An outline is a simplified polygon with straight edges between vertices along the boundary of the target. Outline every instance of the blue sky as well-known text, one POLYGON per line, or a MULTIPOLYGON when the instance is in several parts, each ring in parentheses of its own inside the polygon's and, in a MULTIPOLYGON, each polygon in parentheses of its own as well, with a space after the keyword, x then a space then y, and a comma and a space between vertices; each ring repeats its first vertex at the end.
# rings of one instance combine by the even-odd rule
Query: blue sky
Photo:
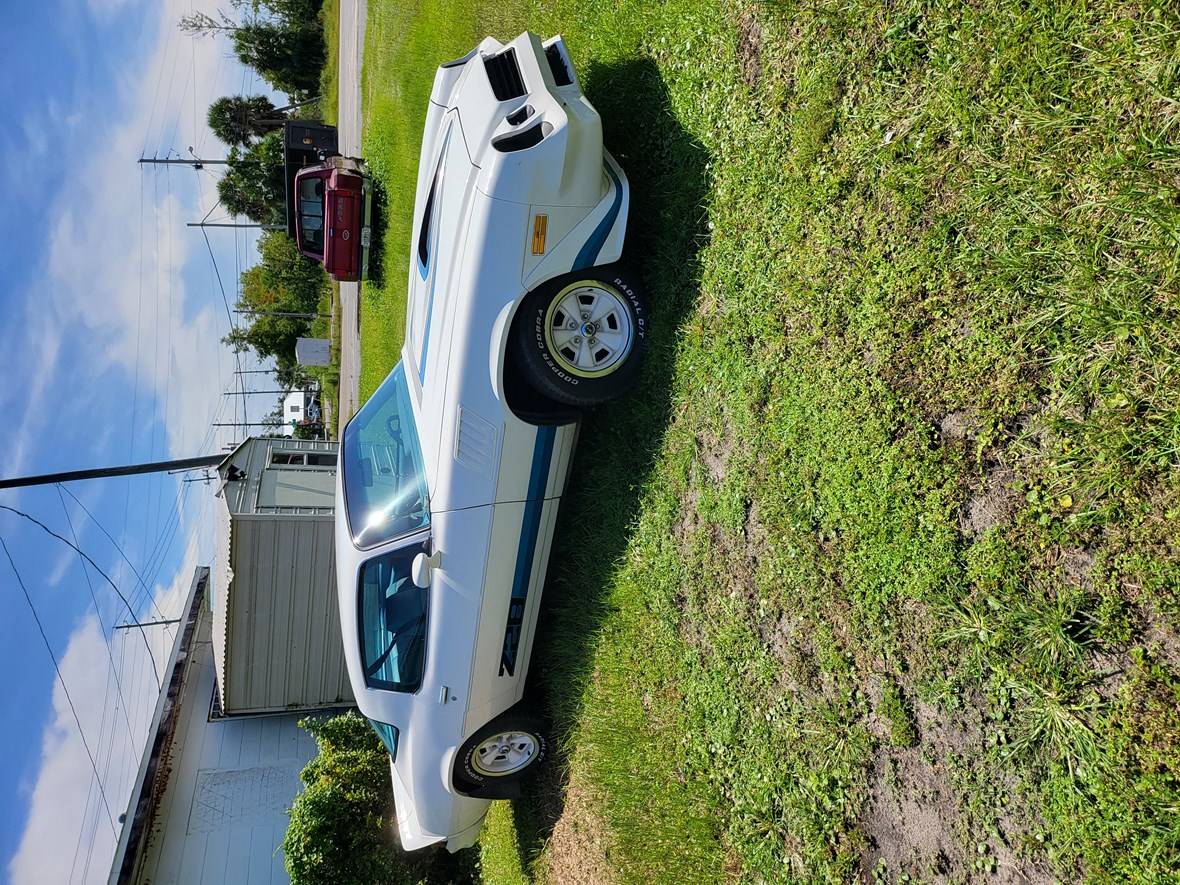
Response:
MULTIPOLYGON (((216 172, 136 165, 139 156, 221 155, 225 148, 204 128, 204 109, 219 94, 266 91, 254 75, 238 66, 225 43, 180 34, 175 21, 193 8, 216 10, 207 0, 44 0, 6 8, 6 69, 0 85, 3 208, 0 212, 0 306, 7 321, 0 350, 0 414, 10 429, 4 476, 211 453, 237 438, 240 431, 212 429, 209 423, 241 414, 240 400, 221 395, 233 385, 234 357, 219 343, 230 324, 205 240, 184 222, 199 220, 215 203, 216 172)), ((70 549, 20 517, 0 511, 0 532, 41 620, 82 726, 84 744, 18 580, 0 550, 0 670, 7 675, 0 749, 0 849, 5 882, 105 882, 116 836, 109 820, 124 811, 157 691, 141 635, 110 629, 129 614, 108 583, 70 549), (97 789, 87 749, 101 772, 105 806, 97 789)), ((212 488, 159 476, 73 484, 70 497, 50 488, 0 492, 0 504, 25 511, 78 543, 129 599, 138 615, 177 614, 195 565, 212 559, 212 488), (98 525, 119 543, 129 563, 98 525)), ((255 259, 252 236, 211 230, 214 257, 231 304, 239 271, 255 259)), ((157 661, 166 658, 172 634, 156 627, 151 642, 157 661)), ((254 419, 274 405, 270 397, 248 397, 254 419)))

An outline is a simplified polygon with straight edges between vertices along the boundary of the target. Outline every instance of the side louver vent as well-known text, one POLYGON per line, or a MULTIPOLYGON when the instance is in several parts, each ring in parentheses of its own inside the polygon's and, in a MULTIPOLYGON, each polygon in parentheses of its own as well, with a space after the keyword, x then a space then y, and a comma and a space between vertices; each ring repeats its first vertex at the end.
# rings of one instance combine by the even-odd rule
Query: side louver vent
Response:
POLYGON ((572 84, 572 79, 558 46, 555 44, 546 48, 545 55, 557 86, 565 86, 572 84))
POLYGON ((494 94, 498 101, 505 101, 524 96, 526 93, 514 49, 509 49, 496 55, 485 57, 485 67, 494 94))

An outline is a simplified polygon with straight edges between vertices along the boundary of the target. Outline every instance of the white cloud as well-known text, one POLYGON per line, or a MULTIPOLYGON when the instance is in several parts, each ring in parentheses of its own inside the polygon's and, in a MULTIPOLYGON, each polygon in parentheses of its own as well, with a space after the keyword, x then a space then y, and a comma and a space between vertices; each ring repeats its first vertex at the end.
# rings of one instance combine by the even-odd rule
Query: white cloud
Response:
MULTIPOLYGON (((239 434, 221 433, 202 451, 210 418, 229 385, 232 360, 220 343, 228 322, 212 274, 204 281, 205 246, 199 232, 185 227, 215 201, 215 177, 186 168, 140 167, 135 163, 146 143, 184 151, 191 144, 211 155, 215 141, 204 125, 204 109, 217 95, 237 93, 245 82, 224 41, 188 38, 177 31, 178 17, 195 9, 216 13, 217 0, 144 0, 138 5, 158 22, 154 46, 143 65, 132 65, 116 84, 103 84, 101 108, 48 104, 42 117, 22 121, 24 139, 38 158, 38 175, 50 170, 57 194, 46 208, 45 254, 27 259, 38 271, 37 283, 6 306, 11 324, 22 331, 0 354, 0 408, 11 433, 6 475, 66 469, 93 462, 96 453, 110 458, 111 433, 124 434, 135 416, 134 458, 187 456, 213 450, 239 434)), ((83 856, 93 839, 93 858, 86 881, 105 881, 115 842, 105 811, 94 797, 85 802, 93 771, 60 684, 53 683, 53 711, 41 738, 41 764, 32 789, 26 827, 8 871, 14 883, 70 882, 73 842, 80 830, 83 856)), ((115 687, 108 679, 109 661, 97 620, 91 612, 76 624, 59 662, 100 771, 114 818, 125 809, 157 694, 141 635, 119 630, 114 659, 124 652, 120 678, 129 709, 111 717, 115 687), (130 717, 134 740, 128 736, 124 713, 130 717)), ((209 556, 210 534, 191 510, 183 513, 179 532, 188 545, 172 581, 153 589, 156 606, 171 617, 180 607, 199 556, 209 556)), ((229 300, 235 298, 236 264, 229 235, 212 234, 229 300)), ((129 0, 89 0, 90 12, 100 20, 111 18, 129 0)), ((154 655, 162 665, 174 631, 152 630, 154 655)), ((153 538, 124 537, 128 555, 140 563, 153 538)), ((49 577, 61 579, 77 555, 67 549, 60 560, 47 562, 49 577)), ((205 487, 192 486, 191 502, 211 493, 205 487)), ((241 255, 244 263, 254 261, 252 241, 241 255)), ((74 881, 81 881, 81 862, 73 869, 74 881)), ((251 403, 255 414, 272 403, 251 403)))
MULTIPOLYGON (((60 683, 54 680, 51 718, 42 735, 40 768, 33 788, 26 826, 8 870, 13 885, 42 885, 49 882, 106 882, 114 852, 119 815, 126 811, 158 694, 143 635, 126 631, 112 642, 113 660, 123 662, 118 673, 126 708, 119 702, 111 672, 111 663, 97 619, 89 613, 74 630, 59 661, 63 679, 69 688, 69 700, 60 683), (94 779, 88 748, 101 775, 106 804, 95 787, 86 799, 94 779), (73 854, 74 835, 82 831, 80 860, 73 854), (87 740, 83 743, 70 704, 71 699, 87 740), (91 861, 87 872, 85 858, 89 852, 91 861)), ((180 616, 197 561, 198 539, 194 536, 174 577, 167 585, 157 585, 152 593, 157 607, 169 617, 180 616)), ((148 629, 150 649, 161 671, 166 667, 176 630, 148 629)))
POLYGON ((130 0, 87 0, 87 4, 93 15, 97 18, 102 19, 106 19, 111 17, 130 2, 130 0))

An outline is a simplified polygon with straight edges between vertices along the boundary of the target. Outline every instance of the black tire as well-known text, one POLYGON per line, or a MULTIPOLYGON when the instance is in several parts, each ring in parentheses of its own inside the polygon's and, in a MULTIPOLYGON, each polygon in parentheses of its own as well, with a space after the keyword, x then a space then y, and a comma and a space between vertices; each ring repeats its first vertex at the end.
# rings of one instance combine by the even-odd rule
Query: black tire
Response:
POLYGON ((520 782, 535 772, 546 757, 547 743, 541 722, 534 717, 510 712, 499 717, 475 732, 460 748, 455 760, 453 782, 458 791, 467 795, 491 799, 518 797, 520 782), (514 733, 526 738, 533 744, 527 763, 498 774, 493 772, 497 765, 494 758, 479 754, 491 737, 514 733))
MULTIPOLYGON (((527 384, 538 393, 561 404, 582 408, 589 408, 619 397, 632 387, 638 375, 650 326, 646 309, 633 275, 623 265, 615 264, 591 268, 551 280, 525 296, 515 320, 509 354, 516 361, 527 384), (608 305, 609 313, 599 319, 626 325, 625 345, 611 351, 600 343, 598 352, 609 354, 602 359, 604 368, 575 367, 570 343, 563 350, 555 345, 551 328, 563 317, 562 306, 570 299, 590 298, 595 289, 608 305), (585 295, 579 293, 578 286, 584 286, 585 295)), ((583 332, 590 326, 589 342, 595 342, 593 324, 586 323, 576 332, 583 332)), ((582 322, 586 317, 565 317, 568 323, 582 322)), ((587 345, 587 360, 595 359, 594 351, 587 345)))

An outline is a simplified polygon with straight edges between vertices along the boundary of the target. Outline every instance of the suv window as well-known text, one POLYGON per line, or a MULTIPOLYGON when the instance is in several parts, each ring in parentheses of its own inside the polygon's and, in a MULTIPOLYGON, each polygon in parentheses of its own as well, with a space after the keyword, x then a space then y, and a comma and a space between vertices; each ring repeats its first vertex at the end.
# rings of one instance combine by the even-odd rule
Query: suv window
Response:
POLYGON ((399 364, 347 425, 341 447, 345 510, 353 542, 361 549, 368 549, 429 526, 430 517, 425 472, 403 366, 399 364))
POLYGON ((300 240, 302 248, 319 254, 323 254, 324 202, 323 198, 324 180, 318 177, 306 177, 300 181, 298 193, 299 199, 299 216, 300 240))
POLYGON ((377 556, 361 566, 358 597, 358 624, 362 666, 366 685, 372 688, 413 693, 420 686, 424 667, 427 608, 427 591, 414 584, 411 578, 411 566, 414 558, 423 548, 419 543, 408 548, 377 556))

